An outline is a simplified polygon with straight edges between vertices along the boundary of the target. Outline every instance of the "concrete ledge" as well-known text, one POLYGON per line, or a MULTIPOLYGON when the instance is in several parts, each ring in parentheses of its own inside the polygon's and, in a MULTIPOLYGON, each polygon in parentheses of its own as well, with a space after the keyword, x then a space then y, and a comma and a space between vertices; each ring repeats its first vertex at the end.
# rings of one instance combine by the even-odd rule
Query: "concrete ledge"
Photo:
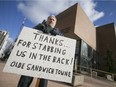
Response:
POLYGON ((85 84, 84 83, 84 76, 82 75, 74 75, 73 78, 72 82, 73 86, 73 87, 77 86, 85 84))

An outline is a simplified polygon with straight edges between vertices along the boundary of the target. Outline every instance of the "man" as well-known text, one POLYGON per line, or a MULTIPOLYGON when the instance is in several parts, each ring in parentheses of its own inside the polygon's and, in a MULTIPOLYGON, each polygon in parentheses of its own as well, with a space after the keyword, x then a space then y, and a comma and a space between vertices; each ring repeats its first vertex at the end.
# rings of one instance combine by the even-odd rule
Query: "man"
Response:
MULTIPOLYGON (((39 24, 33 28, 41 31, 42 31, 42 32, 47 34, 54 35, 54 36, 57 35, 64 35, 58 30, 60 29, 56 28, 55 27, 57 21, 56 17, 52 15, 53 16, 49 16, 47 19, 47 21, 44 20, 41 24, 39 24)), ((17 87, 29 87, 33 80, 33 77, 25 76, 22 75, 20 79, 17 87)), ((48 80, 44 79, 40 79, 40 82, 38 87, 47 87, 48 80)))

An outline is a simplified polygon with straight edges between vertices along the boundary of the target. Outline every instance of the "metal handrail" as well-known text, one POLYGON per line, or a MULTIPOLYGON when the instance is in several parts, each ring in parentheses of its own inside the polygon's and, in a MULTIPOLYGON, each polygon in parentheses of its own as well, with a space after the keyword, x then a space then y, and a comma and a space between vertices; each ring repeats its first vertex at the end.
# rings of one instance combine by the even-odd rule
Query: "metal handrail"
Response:
MULTIPOLYGON (((91 74, 90 75, 93 79, 93 71, 99 72, 100 74, 100 72, 106 74, 107 75, 111 75, 112 76, 112 80, 113 84, 112 82, 113 87, 115 87, 116 86, 115 82, 116 84, 115 78, 116 74, 104 71, 97 69, 90 68, 83 66, 77 65, 77 67, 84 68, 90 70, 90 73, 87 74, 91 74)), ((105 77, 98 76, 96 77, 103 78, 105 77)), ((75 70, 78 71, 80 72, 80 70, 75 70)), ((107 80, 108 80, 108 79, 107 78, 107 80)))

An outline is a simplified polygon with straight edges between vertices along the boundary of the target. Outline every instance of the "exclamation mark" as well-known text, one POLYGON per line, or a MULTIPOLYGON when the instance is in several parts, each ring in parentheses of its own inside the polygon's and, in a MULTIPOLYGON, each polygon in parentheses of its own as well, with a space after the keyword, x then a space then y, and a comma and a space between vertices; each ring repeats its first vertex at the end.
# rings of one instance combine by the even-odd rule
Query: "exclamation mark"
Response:
POLYGON ((72 57, 70 64, 71 65, 72 65, 73 59, 72 57))

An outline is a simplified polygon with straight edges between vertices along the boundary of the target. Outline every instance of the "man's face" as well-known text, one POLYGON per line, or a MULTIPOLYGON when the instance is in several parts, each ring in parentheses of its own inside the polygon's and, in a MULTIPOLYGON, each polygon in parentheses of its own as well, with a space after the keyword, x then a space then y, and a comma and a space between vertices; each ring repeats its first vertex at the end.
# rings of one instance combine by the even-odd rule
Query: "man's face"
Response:
POLYGON ((50 16, 49 18, 48 16, 47 23, 47 24, 51 26, 53 29, 55 27, 56 23, 56 17, 54 16, 50 16))

